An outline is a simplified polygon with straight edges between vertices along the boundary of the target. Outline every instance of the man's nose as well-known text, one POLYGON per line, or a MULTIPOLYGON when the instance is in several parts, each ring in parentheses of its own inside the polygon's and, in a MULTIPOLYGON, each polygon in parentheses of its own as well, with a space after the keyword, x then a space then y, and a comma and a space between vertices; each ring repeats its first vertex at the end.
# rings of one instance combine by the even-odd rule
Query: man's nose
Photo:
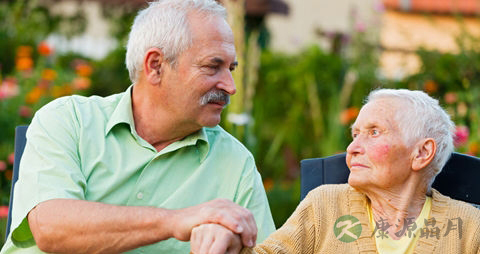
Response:
POLYGON ((232 95, 236 93, 236 88, 235 84, 231 71, 227 69, 227 70, 223 72, 220 80, 217 85, 217 88, 223 90, 230 95, 232 95))

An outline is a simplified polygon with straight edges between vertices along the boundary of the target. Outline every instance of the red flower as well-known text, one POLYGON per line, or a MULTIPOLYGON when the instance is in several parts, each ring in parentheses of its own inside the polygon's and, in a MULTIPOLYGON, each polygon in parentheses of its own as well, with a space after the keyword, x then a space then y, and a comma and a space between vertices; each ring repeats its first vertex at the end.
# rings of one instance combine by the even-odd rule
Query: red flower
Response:
POLYGON ((10 153, 12 154, 9 154, 8 159, 9 164, 12 164, 13 166, 14 160, 14 153, 10 153))
POLYGON ((41 42, 38 46, 38 50, 39 54, 46 56, 51 55, 53 53, 53 49, 45 42, 41 42))
POLYGON ((9 210, 8 206, 0 206, 0 218, 3 218, 8 217, 8 208, 9 210))
POLYGON ((26 118, 31 117, 32 113, 32 109, 30 107, 23 105, 19 108, 19 115, 22 117, 26 118))

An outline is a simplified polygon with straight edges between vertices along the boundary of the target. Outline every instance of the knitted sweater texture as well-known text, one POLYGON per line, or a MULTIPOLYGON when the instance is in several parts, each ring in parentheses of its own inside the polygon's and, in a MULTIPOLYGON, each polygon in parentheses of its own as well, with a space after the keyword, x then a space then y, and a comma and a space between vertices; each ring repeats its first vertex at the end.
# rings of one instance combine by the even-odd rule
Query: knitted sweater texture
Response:
MULTIPOLYGON (((367 197, 346 184, 339 185, 324 185, 312 190, 300 204, 292 215, 283 226, 273 233, 264 242, 253 249, 247 248, 243 249, 242 254, 247 253, 338 253, 342 254, 353 253, 377 253, 375 242, 375 236, 370 228, 367 210, 367 197), (344 215, 350 215, 355 217, 360 221, 362 228, 361 233, 357 240, 348 243, 338 240, 334 232, 335 220, 344 215)), ((430 225, 430 229, 437 227, 441 230, 438 238, 429 234, 419 238, 413 253, 445 253, 480 254, 480 210, 467 203, 455 200, 441 194, 433 189, 432 198, 432 207, 429 217, 435 219, 435 225, 430 225)))

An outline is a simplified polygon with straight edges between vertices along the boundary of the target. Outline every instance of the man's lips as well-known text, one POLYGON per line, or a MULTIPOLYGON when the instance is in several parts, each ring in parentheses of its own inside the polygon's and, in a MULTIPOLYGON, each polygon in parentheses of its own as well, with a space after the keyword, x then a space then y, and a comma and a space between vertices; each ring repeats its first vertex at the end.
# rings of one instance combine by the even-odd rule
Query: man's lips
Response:
POLYGON ((218 105, 223 107, 227 104, 223 101, 209 101, 208 104, 213 104, 218 105))

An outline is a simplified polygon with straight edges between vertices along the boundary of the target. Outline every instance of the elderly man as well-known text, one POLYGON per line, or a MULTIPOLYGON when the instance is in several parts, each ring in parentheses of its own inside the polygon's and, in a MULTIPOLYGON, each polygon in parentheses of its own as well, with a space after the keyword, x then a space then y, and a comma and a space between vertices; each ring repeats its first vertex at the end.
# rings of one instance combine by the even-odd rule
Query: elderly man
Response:
MULTIPOLYGON (((431 188, 433 180, 445 164, 453 150, 453 124, 448 115, 439 105, 438 101, 419 91, 381 89, 372 92, 352 127, 353 140, 347 149, 347 164, 350 170, 348 184, 321 186, 311 191, 284 225, 264 242, 253 249, 245 248, 242 253, 427 253, 480 253, 480 210, 467 203, 451 199, 431 188)), ((192 248, 195 253, 218 253, 210 247, 219 239, 235 247, 230 248, 237 250, 241 248, 240 241, 236 235, 223 227, 215 224, 203 224, 192 231, 192 248)))
POLYGON ((204 223, 217 223, 240 235, 245 246, 253 246, 257 238, 261 242, 275 229, 263 186, 252 156, 244 146, 218 126, 222 109, 229 103, 229 96, 236 92, 231 73, 237 65, 232 31, 225 20, 226 10, 213 0, 165 0, 152 3, 136 17, 128 40, 126 62, 133 84, 126 92, 105 98, 72 96, 59 99, 49 104, 37 112, 27 132, 27 143, 20 167, 20 176, 14 192, 12 231, 1 253, 11 253, 19 250, 31 253, 39 252, 84 253, 102 252, 117 253, 132 250, 139 253, 188 253, 190 236, 192 228, 204 223))

